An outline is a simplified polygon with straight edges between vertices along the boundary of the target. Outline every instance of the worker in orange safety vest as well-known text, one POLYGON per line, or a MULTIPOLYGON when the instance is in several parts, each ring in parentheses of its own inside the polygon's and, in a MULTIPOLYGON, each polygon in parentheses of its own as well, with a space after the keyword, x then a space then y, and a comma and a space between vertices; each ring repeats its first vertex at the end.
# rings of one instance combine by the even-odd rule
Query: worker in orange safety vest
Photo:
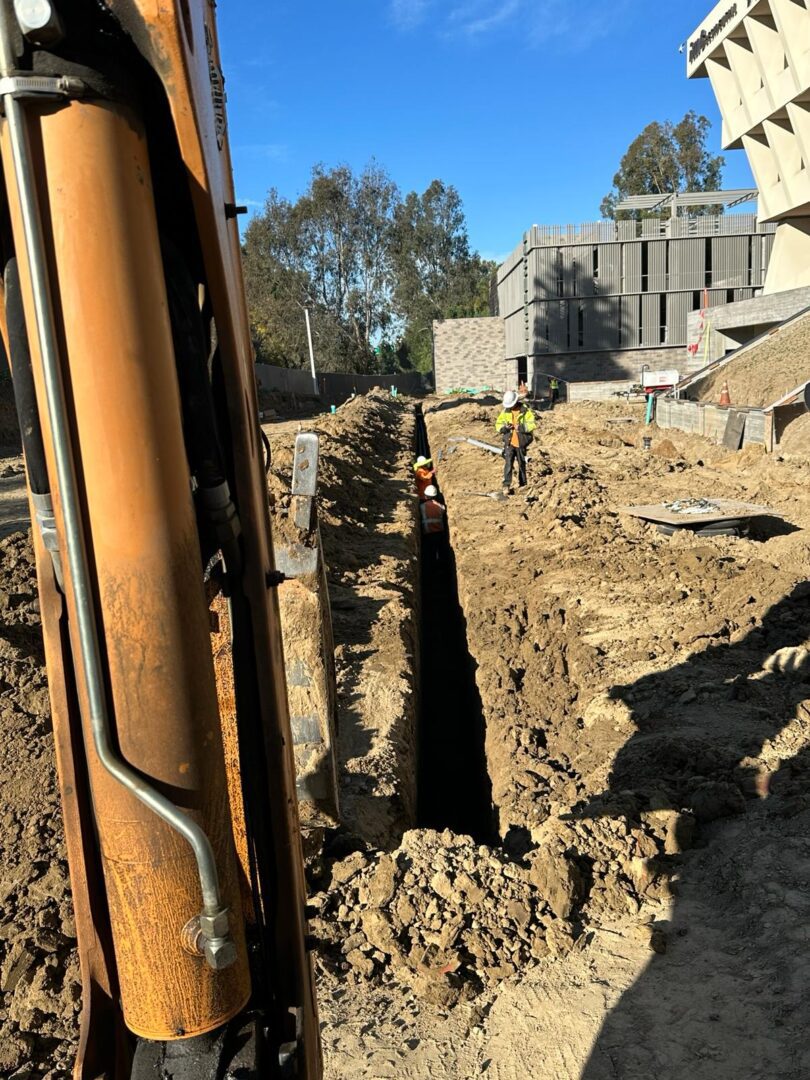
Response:
POLYGON ((424 501, 420 504, 420 512, 423 534, 427 536, 442 534, 445 530, 446 509, 438 500, 438 489, 432 485, 426 488, 424 501))
POLYGON ((421 520, 423 557, 426 566, 440 564, 445 541, 446 529, 446 509, 438 499, 438 491, 435 486, 431 485, 426 488, 424 499, 420 505, 420 516, 421 520))

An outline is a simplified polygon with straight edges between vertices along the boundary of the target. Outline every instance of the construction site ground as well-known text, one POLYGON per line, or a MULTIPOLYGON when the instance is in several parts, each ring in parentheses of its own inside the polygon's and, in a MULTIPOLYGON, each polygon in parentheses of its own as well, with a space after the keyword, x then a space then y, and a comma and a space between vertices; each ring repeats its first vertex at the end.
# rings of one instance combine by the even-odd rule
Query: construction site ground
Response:
MULTIPOLYGON (((497 1080, 802 1079, 810 1074, 805 1018, 809 1001, 810 829, 810 460, 727 451, 694 437, 652 429, 652 451, 643 451, 641 417, 626 405, 576 405, 541 414, 527 488, 499 502, 501 459, 455 438, 493 440, 497 402, 431 401, 421 403, 449 517, 452 551, 417 560, 417 503, 411 487, 415 403, 375 394, 303 423, 323 433, 322 523, 334 617, 341 725, 339 745, 346 822, 311 873, 311 908, 327 1078, 493 1078, 497 1080), (772 507, 747 539, 668 537, 616 511, 623 505, 705 496, 727 497, 772 507)), ((0 821, 0 1076, 66 1078, 76 1033, 78 987, 30 549, 24 534, 0 542, 0 821)), ((274 466, 270 487, 276 513, 283 513, 295 420, 269 424, 274 466)))

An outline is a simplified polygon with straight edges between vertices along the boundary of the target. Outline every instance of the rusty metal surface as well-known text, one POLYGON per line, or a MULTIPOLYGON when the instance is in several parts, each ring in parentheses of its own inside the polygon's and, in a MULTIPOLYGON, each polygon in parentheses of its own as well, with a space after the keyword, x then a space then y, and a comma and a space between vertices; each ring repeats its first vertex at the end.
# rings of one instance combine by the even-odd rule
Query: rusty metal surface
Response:
MULTIPOLYGON (((182 439, 177 385, 145 146, 136 118, 117 107, 76 103, 31 117, 32 142, 49 185, 41 194, 52 259, 79 453, 117 736, 122 756, 204 825, 215 846, 226 892, 239 909, 213 671, 199 662, 210 651, 202 575, 182 439)), ((243 1009, 250 991, 241 924, 234 920, 242 958, 232 970, 217 974, 181 948, 179 930, 199 909, 199 888, 193 856, 184 841, 101 770, 86 731, 85 745, 112 925, 122 1005, 129 1029, 150 1039, 174 1038, 213 1030, 243 1009)), ((31 342, 38 396, 43 393, 37 342, 31 342)), ((33 325, 29 290, 24 283, 27 323, 33 325)), ((73 597, 68 584, 68 609, 73 627, 73 597)), ((51 451, 48 474, 55 476, 51 451)))
POLYGON ((178 17, 177 7, 158 0, 107 0, 163 82, 176 128, 181 155, 187 171, 223 363, 226 398, 231 421, 235 474, 235 494, 244 530, 245 568, 242 582, 250 607, 258 677, 259 705, 265 733, 266 781, 272 796, 270 811, 276 861, 269 876, 275 895, 263 897, 264 906, 274 913, 275 970, 271 973, 279 1011, 275 1019, 279 1026, 289 1021, 288 1006, 302 1008, 303 1047, 298 1067, 300 1080, 317 1080, 321 1074, 321 1051, 312 965, 306 950, 305 889, 278 601, 266 584, 274 562, 259 431, 254 365, 241 267, 241 253, 237 221, 226 216, 225 205, 235 203, 229 146, 221 111, 220 62, 213 5, 204 0, 191 0, 182 6, 187 18, 178 17))

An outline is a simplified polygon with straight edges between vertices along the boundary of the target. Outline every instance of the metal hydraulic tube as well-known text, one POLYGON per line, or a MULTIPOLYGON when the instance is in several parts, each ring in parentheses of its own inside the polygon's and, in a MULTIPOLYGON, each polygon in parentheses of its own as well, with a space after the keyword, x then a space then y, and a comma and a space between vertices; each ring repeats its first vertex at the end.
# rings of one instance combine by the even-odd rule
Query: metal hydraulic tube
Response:
MULTIPOLYGON (((198 542, 181 427, 179 399, 145 139, 136 117, 126 108, 95 101, 54 104, 33 98, 23 107, 15 92, 5 92, 4 161, 46 451, 67 578, 66 591, 93 802, 107 889, 125 1019, 132 1031, 149 1039, 175 1039, 215 1030, 245 1007, 250 990, 241 918, 228 920, 226 908, 239 912, 234 877, 234 856, 198 542)), ((0 65, 6 77, 14 68, 5 11, 0 26, 0 65)))

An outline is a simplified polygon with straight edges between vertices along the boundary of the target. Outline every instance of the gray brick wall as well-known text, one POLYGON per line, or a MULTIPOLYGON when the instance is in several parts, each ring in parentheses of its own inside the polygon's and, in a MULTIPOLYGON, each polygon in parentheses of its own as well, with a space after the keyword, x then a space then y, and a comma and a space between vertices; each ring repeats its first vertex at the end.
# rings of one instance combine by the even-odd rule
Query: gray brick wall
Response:
POLYGON ((433 325, 434 333, 434 367, 435 387, 438 393, 454 388, 490 386, 501 392, 506 388, 507 373, 505 359, 504 321, 498 317, 475 318, 435 321, 433 325))
MULTIPOLYGON (((461 387, 491 386, 500 391, 518 386, 519 361, 515 358, 504 360, 505 346, 504 323, 500 317, 434 321, 434 360, 435 386, 438 393, 461 387)), ((530 386, 534 375, 536 391, 543 393, 547 385, 547 376, 554 375, 566 382, 605 382, 617 380, 639 382, 644 364, 654 370, 677 369, 682 377, 697 371, 703 366, 702 357, 688 356, 681 345, 643 349, 531 355, 525 362, 525 374, 530 386)))
POLYGON ((537 384, 541 389, 546 383, 546 376, 554 375, 570 383, 622 380, 640 382, 642 368, 646 365, 653 370, 676 370, 683 376, 699 370, 703 365, 701 360, 688 356, 684 357, 684 348, 677 346, 643 349, 607 351, 589 353, 543 354, 529 358, 529 377, 534 372, 537 384))

